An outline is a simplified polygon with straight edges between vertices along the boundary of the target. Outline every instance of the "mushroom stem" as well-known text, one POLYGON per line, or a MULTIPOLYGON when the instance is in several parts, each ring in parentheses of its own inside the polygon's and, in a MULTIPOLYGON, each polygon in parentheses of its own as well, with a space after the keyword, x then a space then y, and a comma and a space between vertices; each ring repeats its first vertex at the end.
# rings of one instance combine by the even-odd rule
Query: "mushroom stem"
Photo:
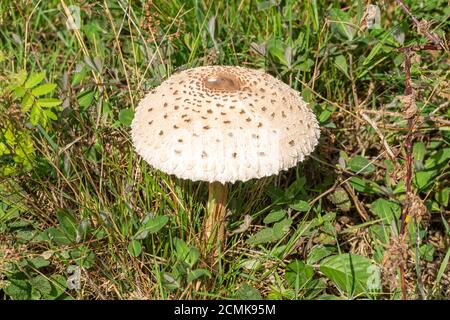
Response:
POLYGON ((209 184, 209 196, 207 212, 207 217, 205 223, 205 238, 206 244, 212 244, 214 253, 215 256, 220 245, 222 249, 225 241, 225 218, 226 214, 227 194, 227 188, 226 184, 222 184, 219 182, 214 182, 209 184), (219 242, 219 245, 216 243, 219 242))

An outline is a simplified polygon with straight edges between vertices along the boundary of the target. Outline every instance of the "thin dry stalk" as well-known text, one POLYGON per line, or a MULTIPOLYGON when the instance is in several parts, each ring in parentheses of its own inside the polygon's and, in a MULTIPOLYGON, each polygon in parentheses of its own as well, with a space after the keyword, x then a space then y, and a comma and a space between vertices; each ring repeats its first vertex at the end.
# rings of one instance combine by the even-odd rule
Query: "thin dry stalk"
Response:
MULTIPOLYGON (((414 130, 414 124, 417 117, 417 108, 415 102, 415 96, 411 80, 411 72, 412 55, 414 51, 433 50, 446 50, 446 49, 439 37, 429 32, 428 25, 425 21, 419 21, 412 13, 403 1, 397 0, 399 5, 411 18, 415 24, 419 32, 423 34, 431 43, 423 45, 413 45, 408 47, 404 47, 399 50, 405 54, 404 71, 405 69, 405 87, 404 96, 398 97, 404 103, 404 117, 407 121, 407 132, 405 140, 406 158, 406 175, 405 179, 406 193, 406 197, 402 212, 401 220, 400 237, 404 237, 406 229, 406 222, 408 214, 412 217, 414 223, 417 224, 416 215, 412 212, 412 195, 413 157, 412 152, 415 133, 414 130)), ((405 265, 400 263, 400 276, 402 293, 402 297, 405 301, 407 297, 407 292, 405 274, 405 265)), ((420 289, 421 285, 420 279, 418 279, 420 289)))

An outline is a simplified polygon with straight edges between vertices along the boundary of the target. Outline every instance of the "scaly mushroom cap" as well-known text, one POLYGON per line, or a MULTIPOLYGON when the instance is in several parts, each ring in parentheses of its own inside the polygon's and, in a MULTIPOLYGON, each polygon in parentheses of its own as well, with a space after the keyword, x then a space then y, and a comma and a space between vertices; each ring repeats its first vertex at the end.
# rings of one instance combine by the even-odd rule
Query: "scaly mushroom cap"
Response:
POLYGON ((240 67, 224 66, 207 66, 186 70, 175 74, 145 96, 138 105, 132 125, 132 139, 137 152, 153 167, 183 179, 209 181, 229 182, 242 181, 272 175, 294 166, 312 151, 317 144, 320 133, 317 121, 312 111, 297 92, 284 83, 264 72, 240 67))

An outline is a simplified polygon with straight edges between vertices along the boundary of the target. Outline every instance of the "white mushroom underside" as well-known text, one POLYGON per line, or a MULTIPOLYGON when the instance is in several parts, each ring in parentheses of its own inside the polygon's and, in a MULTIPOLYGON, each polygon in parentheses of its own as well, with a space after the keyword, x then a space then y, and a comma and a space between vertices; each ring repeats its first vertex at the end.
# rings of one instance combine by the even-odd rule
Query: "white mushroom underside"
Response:
POLYGON ((132 136, 136 151, 152 166, 169 174, 173 174, 180 178, 196 181, 224 182, 246 181, 250 179, 273 175, 294 166, 312 152, 318 142, 319 128, 313 113, 296 91, 273 77, 260 71, 236 67, 221 67, 215 66, 196 68, 181 72, 173 76, 145 97, 139 104, 132 125, 132 136), (239 90, 223 91, 211 91, 203 86, 205 74, 232 76, 239 80, 239 90))

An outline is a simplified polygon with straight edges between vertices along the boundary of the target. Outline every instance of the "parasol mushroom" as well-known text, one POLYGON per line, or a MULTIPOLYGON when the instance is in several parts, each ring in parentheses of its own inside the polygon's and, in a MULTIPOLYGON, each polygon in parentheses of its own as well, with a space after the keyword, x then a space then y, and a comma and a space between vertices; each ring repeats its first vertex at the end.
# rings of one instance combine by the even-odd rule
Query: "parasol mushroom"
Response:
POLYGON ((317 121, 313 113, 297 91, 263 71, 231 66, 206 66, 185 70, 175 74, 145 96, 139 103, 132 125, 132 139, 137 153, 153 167, 182 179, 189 179, 193 181, 205 181, 209 183, 209 203, 205 226, 205 240, 212 241, 219 240, 222 246, 226 237, 224 232, 227 197, 227 183, 242 181, 273 175, 294 166, 312 152, 318 141, 320 133, 317 121))

